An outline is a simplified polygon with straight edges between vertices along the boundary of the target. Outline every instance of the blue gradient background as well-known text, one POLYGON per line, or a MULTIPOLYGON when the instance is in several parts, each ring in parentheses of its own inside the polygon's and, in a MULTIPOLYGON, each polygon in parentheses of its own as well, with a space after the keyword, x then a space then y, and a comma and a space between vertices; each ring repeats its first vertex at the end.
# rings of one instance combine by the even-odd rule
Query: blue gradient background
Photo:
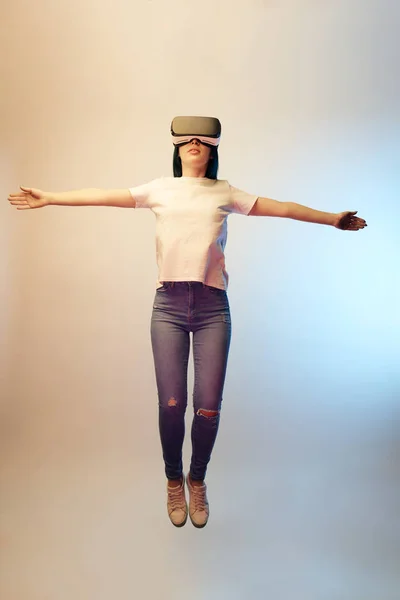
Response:
MULTIPOLYGON (((10 600, 142 598, 229 600, 398 600, 400 587, 399 466, 400 333, 399 236, 399 5, 393 1, 203 1, 37 2, 17 1, 4 8, 1 24, 1 182, 0 229, 1 427, 1 518, 2 538, 0 596, 10 600), (49 207, 42 211, 18 212, 7 206, 6 195, 22 184, 57 191, 87 187, 129 187, 171 172, 172 152, 167 127, 176 114, 215 114, 223 123, 219 176, 246 191, 333 212, 356 209, 370 226, 357 234, 290 220, 230 217, 227 253, 234 332, 220 432, 208 477, 211 518, 206 530, 173 529, 167 519, 149 328, 155 277, 153 217, 150 213, 111 209, 49 207)), ((188 465, 190 446, 187 440, 184 463, 188 465)))

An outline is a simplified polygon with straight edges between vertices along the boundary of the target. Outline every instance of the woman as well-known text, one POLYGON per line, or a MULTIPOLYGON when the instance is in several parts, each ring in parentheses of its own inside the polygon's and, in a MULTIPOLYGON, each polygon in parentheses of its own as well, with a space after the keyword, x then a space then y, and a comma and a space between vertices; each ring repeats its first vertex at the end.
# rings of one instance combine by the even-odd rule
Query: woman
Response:
POLYGON ((22 187, 20 192, 9 196, 9 202, 19 210, 39 208, 49 205, 88 206, 107 206, 151 209, 156 215, 157 260, 159 272, 151 322, 151 335, 159 402, 159 428, 167 481, 167 510, 171 522, 179 528, 186 523, 188 513, 194 526, 200 528, 206 525, 209 515, 205 475, 217 435, 231 334, 230 308, 227 295, 228 275, 225 269, 224 252, 227 235, 227 216, 233 212, 246 215, 280 217, 328 225, 345 230, 356 231, 365 227, 367 223, 350 211, 337 214, 322 212, 297 204, 250 195, 217 178, 218 168, 219 121, 197 116, 185 121, 186 135, 177 134, 172 126, 174 149, 174 177, 158 179, 136 188, 109 190, 87 189, 62 193, 48 193, 37 189, 22 187), (182 449, 185 431, 184 417, 187 405, 187 372, 190 344, 190 333, 192 333, 195 376, 193 399, 194 414, 191 432, 192 454, 189 474, 186 479, 183 472, 182 449), (189 491, 189 508, 185 497, 185 480, 189 491))

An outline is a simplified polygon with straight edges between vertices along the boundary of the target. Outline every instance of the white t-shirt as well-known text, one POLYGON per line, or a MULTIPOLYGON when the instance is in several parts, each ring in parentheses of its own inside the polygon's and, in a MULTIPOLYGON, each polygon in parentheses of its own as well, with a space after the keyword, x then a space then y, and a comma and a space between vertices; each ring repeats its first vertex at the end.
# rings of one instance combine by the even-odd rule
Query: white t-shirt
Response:
POLYGON ((249 214, 258 197, 247 193, 233 187, 225 180, 212 180, 207 178, 185 177, 164 177, 130 189, 130 193, 136 202, 136 208, 150 208, 156 216, 156 250, 158 269, 157 287, 161 287, 163 281, 197 281, 223 290, 227 290, 229 277, 225 267, 224 251, 227 239, 227 218, 230 213, 249 214))

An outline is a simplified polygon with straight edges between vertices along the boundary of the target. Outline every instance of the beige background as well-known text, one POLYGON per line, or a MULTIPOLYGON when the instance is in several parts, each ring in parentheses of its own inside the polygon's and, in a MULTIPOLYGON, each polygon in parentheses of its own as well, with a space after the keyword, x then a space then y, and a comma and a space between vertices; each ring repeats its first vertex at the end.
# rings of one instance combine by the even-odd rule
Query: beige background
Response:
MULTIPOLYGON (((5 600, 205 599, 210 600, 398 600, 400 587, 399 470, 399 234, 399 151, 398 4, 393 0, 334 1, 262 0, 44 1, 15 0, 3 7, 1 22, 0 330, 1 334, 1 558, 0 597, 5 600), (174 529, 167 519, 149 328, 155 279, 154 220, 151 212, 103 208, 49 207, 41 211, 19 212, 9 206, 5 198, 21 184, 57 191, 86 187, 129 187, 171 172, 170 120, 177 114, 216 115, 223 121, 219 176, 250 192, 330 211, 357 210, 370 224, 364 232, 352 233, 287 220, 230 218, 227 256, 234 332, 220 432, 208 476, 211 518, 206 530, 174 529)), ((185 445, 187 467, 190 447, 185 445)))

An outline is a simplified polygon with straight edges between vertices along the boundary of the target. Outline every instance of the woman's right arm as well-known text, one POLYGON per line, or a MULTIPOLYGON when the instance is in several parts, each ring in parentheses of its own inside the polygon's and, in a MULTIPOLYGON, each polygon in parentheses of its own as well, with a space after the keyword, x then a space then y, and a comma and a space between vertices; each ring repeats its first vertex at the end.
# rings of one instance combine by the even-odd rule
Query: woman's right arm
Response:
POLYGON ((15 194, 10 194, 8 197, 9 202, 19 210, 24 210, 44 207, 50 205, 73 206, 108 206, 126 208, 135 208, 135 201, 128 189, 110 189, 106 190, 93 188, 63 192, 59 193, 45 192, 39 189, 23 187, 21 185, 21 191, 15 194))

